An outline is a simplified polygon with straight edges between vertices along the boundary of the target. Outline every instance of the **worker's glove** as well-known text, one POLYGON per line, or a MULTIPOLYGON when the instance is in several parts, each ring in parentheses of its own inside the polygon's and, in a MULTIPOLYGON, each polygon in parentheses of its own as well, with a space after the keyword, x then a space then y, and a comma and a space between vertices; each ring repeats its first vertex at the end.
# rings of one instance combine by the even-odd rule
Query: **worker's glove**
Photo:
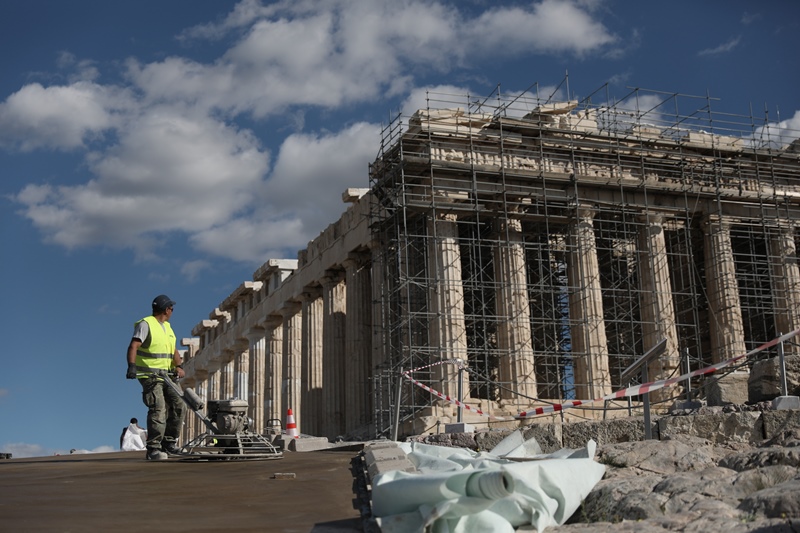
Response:
POLYGON ((136 365, 135 363, 128 363, 128 366, 126 375, 126 379, 136 379, 137 376, 136 365))

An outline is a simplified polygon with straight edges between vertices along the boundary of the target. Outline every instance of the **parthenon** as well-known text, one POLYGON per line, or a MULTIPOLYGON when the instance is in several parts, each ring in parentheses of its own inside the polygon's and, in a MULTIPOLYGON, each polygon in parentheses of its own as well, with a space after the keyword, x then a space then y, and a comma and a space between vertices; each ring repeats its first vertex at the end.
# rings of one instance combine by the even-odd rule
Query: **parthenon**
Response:
MULTIPOLYGON (((593 104, 596 96, 558 102, 532 95, 484 98, 428 93, 427 107, 396 118, 383 128, 381 150, 369 168, 368 187, 343 192, 348 209, 293 259, 269 259, 184 338, 186 383, 206 398, 246 398, 256 433, 264 431, 292 409, 301 433, 330 438, 369 438, 430 432, 460 416, 455 405, 401 377, 406 370, 432 389, 488 413, 508 417, 528 408, 573 399, 595 399, 625 386, 623 371, 660 340, 666 339, 666 352, 647 366, 650 379, 662 379, 738 356, 767 340, 800 327, 800 269, 797 258, 800 210, 800 134, 769 120, 714 112, 712 98, 633 90, 623 99, 593 104)), ((712 405, 747 401, 748 363, 727 374, 688 383, 712 405)), ((685 390, 659 390, 650 401, 666 405, 685 390)), ((186 417, 187 438, 203 430, 196 420, 186 417)))

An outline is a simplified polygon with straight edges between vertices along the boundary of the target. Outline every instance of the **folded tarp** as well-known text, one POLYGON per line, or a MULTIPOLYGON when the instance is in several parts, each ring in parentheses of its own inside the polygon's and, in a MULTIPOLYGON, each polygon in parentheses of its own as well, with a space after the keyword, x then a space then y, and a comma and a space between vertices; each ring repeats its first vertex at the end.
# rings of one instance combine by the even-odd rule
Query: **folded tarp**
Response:
POLYGON ((572 515, 605 472, 605 467, 594 461, 595 442, 591 441, 581 450, 564 450, 544 456, 535 441, 523 441, 521 432, 515 432, 497 446, 492 453, 414 443, 398 443, 416 467, 418 472, 392 471, 376 476, 372 484, 372 511, 384 533, 403 533, 428 531, 435 533, 478 532, 512 532, 520 526, 534 526, 540 533, 548 526, 561 525, 572 515))

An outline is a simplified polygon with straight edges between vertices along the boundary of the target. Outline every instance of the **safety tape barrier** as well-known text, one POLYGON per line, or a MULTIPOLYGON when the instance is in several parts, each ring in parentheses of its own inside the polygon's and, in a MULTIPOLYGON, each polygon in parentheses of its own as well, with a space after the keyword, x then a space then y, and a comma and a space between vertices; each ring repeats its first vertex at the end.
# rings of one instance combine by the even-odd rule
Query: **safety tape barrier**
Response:
POLYGON ((402 373, 402 375, 414 384, 436 396, 465 409, 480 415, 499 420, 513 420, 513 418, 503 418, 495 417, 486 413, 475 407, 473 407, 440 392, 411 377, 410 374, 422 370, 439 365, 450 364, 455 364, 461 368, 465 367, 463 361, 459 359, 444 360, 428 365, 409 370, 402 373))
MULTIPOLYGON (((655 391, 698 376, 711 374, 742 359, 749 357, 786 341, 800 334, 800 328, 775 338, 746 353, 716 364, 669 379, 653 381, 647 383, 625 388, 605 396, 589 400, 575 400, 539 407, 529 411, 520 412, 514 419, 526 419, 545 414, 554 413, 581 406, 639 395, 655 391)), ((508 418, 493 417, 474 407, 468 405, 456 399, 437 391, 413 378, 409 374, 431 367, 444 364, 454 364, 464 367, 463 361, 456 359, 448 359, 406 371, 401 374, 419 387, 442 399, 480 415, 501 420, 508 420, 508 418)))

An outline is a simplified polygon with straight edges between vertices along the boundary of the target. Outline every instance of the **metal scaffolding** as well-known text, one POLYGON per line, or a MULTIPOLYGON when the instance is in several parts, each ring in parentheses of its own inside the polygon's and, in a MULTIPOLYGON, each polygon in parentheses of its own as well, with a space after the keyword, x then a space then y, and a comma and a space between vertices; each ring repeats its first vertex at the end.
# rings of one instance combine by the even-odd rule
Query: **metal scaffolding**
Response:
MULTIPOLYGON (((795 285, 797 232, 792 224, 800 218, 800 134, 765 118, 712 112, 712 98, 634 89, 621 100, 597 99, 602 89, 581 100, 554 101, 530 91, 507 97, 496 92, 485 99, 428 92, 427 107, 409 116, 399 115, 384 128, 380 153, 370 168, 370 185, 375 199, 371 214, 376 275, 374 336, 383 346, 383 361, 372 375, 376 428, 379 435, 404 424, 416 433, 431 429, 424 426, 454 414, 438 398, 400 378, 401 372, 420 368, 414 376, 444 394, 454 395, 455 369, 441 360, 462 359, 469 368, 465 399, 505 413, 543 403, 593 397, 629 385, 620 381, 623 370, 664 336, 672 339, 667 353, 650 367, 650 377, 665 378, 719 361, 736 351, 751 348, 783 332, 800 317, 800 289, 795 285)), ((682 391, 668 389, 655 399, 665 405, 682 391)), ((696 381, 691 388, 700 392, 707 383, 696 381)))

